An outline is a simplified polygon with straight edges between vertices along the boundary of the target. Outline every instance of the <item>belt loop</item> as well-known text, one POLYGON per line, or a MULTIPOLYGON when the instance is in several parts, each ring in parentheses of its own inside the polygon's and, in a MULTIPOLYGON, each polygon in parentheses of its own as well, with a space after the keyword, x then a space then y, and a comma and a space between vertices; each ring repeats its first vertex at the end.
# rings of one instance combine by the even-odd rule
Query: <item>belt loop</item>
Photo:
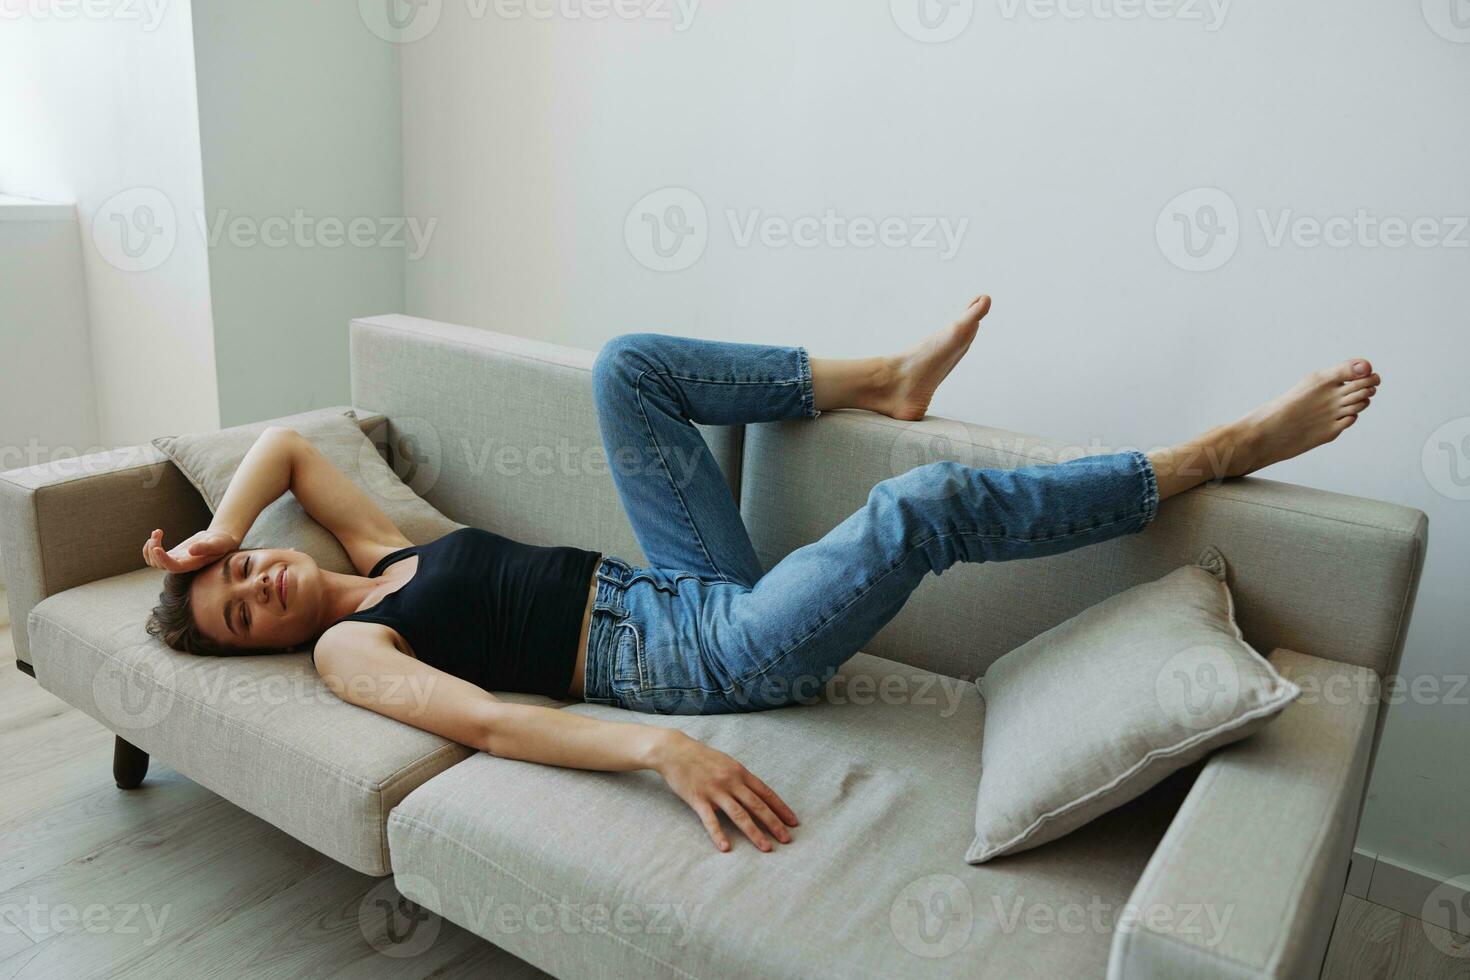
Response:
POLYGON ((598 564, 596 575, 598 583, 594 600, 593 612, 606 611, 621 619, 628 615, 622 600, 634 571, 628 563, 611 556, 605 556, 598 564))

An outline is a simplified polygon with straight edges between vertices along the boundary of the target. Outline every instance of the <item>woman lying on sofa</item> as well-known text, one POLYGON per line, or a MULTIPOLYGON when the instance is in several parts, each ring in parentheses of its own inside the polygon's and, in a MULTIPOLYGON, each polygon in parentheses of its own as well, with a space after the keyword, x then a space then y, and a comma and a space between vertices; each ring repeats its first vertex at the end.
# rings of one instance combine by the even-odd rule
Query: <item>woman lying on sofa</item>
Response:
POLYGON ((600 430, 618 491, 648 567, 570 547, 532 547, 477 528, 462 528, 415 547, 361 489, 298 433, 269 428, 243 458, 208 528, 167 551, 156 529, 143 547, 146 562, 171 573, 147 628, 174 648, 207 655, 314 645, 315 667, 343 699, 497 756, 591 770, 655 770, 696 813, 719 850, 731 848, 718 817, 722 812, 762 851, 789 840, 798 818, 776 792, 734 759, 672 728, 610 722, 495 698, 490 690, 530 692, 656 713, 714 713, 766 709, 808 700, 899 610, 924 577, 960 562, 1001 561, 1052 555, 1144 529, 1161 500, 1209 480, 1240 476, 1333 440, 1357 420, 1381 382, 1367 361, 1355 358, 1310 375, 1276 400, 1175 448, 1146 454, 1130 451, 1008 471, 979 469, 948 461, 926 464, 875 485, 865 505, 820 539, 763 571, 720 470, 695 426, 810 418, 830 409, 858 407, 902 420, 922 419, 937 388, 967 351, 991 302, 982 295, 951 325, 897 356, 855 360, 811 359, 804 347, 760 346, 655 335, 618 336, 601 350, 592 377, 600 430), (261 510, 287 490, 340 541, 360 574, 331 573, 295 549, 237 549, 261 510), (413 703, 388 695, 406 682, 429 695, 413 703))

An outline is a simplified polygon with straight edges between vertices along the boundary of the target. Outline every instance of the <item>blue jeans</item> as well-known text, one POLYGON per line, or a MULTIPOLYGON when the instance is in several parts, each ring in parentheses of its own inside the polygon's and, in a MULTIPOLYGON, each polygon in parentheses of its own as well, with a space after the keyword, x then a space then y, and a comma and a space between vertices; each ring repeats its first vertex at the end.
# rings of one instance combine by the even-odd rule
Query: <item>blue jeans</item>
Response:
POLYGON ((817 416, 806 349, 704 341, 652 334, 615 337, 600 352, 593 373, 597 417, 615 483, 649 567, 606 556, 599 564, 584 678, 584 700, 652 713, 704 714, 765 709, 813 700, 838 669, 896 614, 928 573, 940 574, 956 562, 1001 561, 1052 555, 1141 530, 1153 519, 1159 502, 1155 474, 1146 456, 1134 451, 1012 470, 978 469, 947 460, 923 465, 874 485, 865 504, 819 540, 794 551, 767 572, 762 570, 724 477, 694 424, 741 424, 817 416))

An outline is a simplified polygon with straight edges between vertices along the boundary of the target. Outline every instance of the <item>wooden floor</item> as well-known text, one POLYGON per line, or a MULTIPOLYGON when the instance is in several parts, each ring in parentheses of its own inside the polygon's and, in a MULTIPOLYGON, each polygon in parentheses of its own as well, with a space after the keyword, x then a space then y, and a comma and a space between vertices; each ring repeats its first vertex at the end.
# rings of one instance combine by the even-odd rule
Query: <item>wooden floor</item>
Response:
MULTIPOLYGON (((545 975, 448 921, 432 917, 417 928, 437 930, 431 943, 385 943, 389 911, 399 898, 388 879, 375 879, 349 870, 155 761, 142 788, 124 793, 110 780, 113 735, 89 717, 58 700, 17 669, 0 591, 0 834, 0 978, 173 978, 234 980, 241 977, 523 978, 545 975), (412 948, 413 956, 386 955, 378 947, 396 952, 412 948)), ((1323 976, 1332 980, 1470 980, 1470 948, 1446 955, 1447 932, 1434 944, 1420 921, 1355 898, 1345 896, 1323 976)), ((413 923, 398 919, 400 938, 413 923)))
POLYGON ((192 978, 288 977, 417 978, 522 978, 546 975, 449 922, 433 916, 415 928, 437 932, 427 945, 409 936, 410 918, 397 918, 398 945, 385 941, 392 904, 400 900, 389 879, 371 878, 346 868, 155 761, 142 788, 124 793, 111 782, 112 733, 48 693, 15 667, 10 626, 0 625, 0 966, 0 978, 192 978), (373 942, 392 952, 413 951, 409 957, 381 954, 373 942))
POLYGON ((1465 980, 1470 977, 1470 940, 1398 912, 1352 896, 1344 896, 1323 973, 1324 980, 1465 980))

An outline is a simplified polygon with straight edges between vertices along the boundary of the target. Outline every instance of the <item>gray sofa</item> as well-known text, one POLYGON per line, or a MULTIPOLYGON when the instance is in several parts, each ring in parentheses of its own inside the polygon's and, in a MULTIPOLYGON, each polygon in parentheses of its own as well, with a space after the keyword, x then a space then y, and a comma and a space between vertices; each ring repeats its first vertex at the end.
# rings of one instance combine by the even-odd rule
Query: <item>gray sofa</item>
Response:
MULTIPOLYGON (((401 892, 556 976, 1304 977, 1317 975, 1333 925, 1383 718, 1377 680, 1396 671, 1424 557, 1427 519, 1417 510, 1252 478, 1200 489, 1167 502, 1145 533, 1040 562, 958 567, 926 583, 900 616, 844 668, 825 703, 741 717, 648 717, 577 703, 562 710, 680 728, 738 757, 787 798, 804 820, 795 844, 765 856, 744 845, 718 854, 686 807, 651 774, 594 774, 493 758, 338 701, 320 682, 305 654, 213 659, 178 655, 142 633, 163 573, 140 565, 140 543, 156 525, 176 539, 208 523, 203 501, 161 452, 142 447, 0 473, 0 537, 18 657, 40 684, 119 734, 122 772, 130 743, 348 866, 394 877, 401 892), (980 866, 967 865, 984 711, 973 680, 1006 651, 1105 597, 1191 561, 1209 544, 1226 553, 1244 635, 1307 693, 1270 725, 1067 838, 980 866)), ((591 353, 399 315, 351 323, 352 404, 410 485, 449 517, 532 542, 572 544, 642 561, 601 456, 590 392, 591 353)), ((936 457, 1001 468, 1055 460, 1062 447, 1045 440, 937 418, 908 424, 843 410, 809 421, 706 431, 767 566, 858 508, 874 482, 936 457)))

